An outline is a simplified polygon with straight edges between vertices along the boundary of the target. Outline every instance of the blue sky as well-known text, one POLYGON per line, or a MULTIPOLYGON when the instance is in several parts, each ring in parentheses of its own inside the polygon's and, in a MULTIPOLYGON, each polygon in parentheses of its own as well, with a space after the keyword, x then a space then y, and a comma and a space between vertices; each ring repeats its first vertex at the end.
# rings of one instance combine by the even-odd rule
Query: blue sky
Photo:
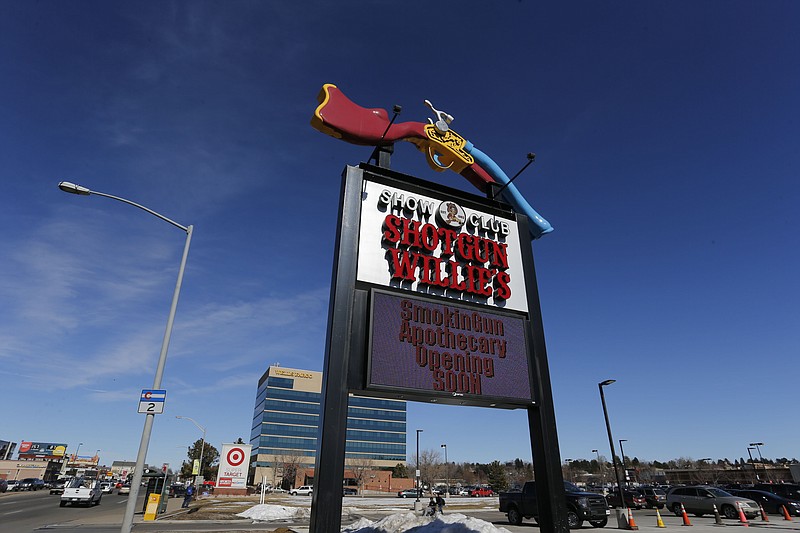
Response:
MULTIPOLYGON (((797 390, 800 251, 797 237, 800 40, 796 28, 800 7, 796 2, 385 2, 43 2, 6 2, 0 24, 0 170, 5 193, 0 198, 0 373, 4 402, 0 439, 66 442, 88 454, 100 449, 101 462, 135 459, 143 420, 135 411, 140 390, 151 386, 184 240, 183 232, 136 209, 104 198, 66 195, 55 186, 62 179, 139 202, 195 230, 163 384, 168 391, 167 412, 156 419, 147 462, 180 464, 187 444, 201 435, 197 428, 173 415, 190 416, 206 427, 213 445, 248 437, 257 380, 270 364, 321 370, 341 170, 368 158, 371 149, 335 141, 308 126, 321 85, 334 82, 354 101, 367 107, 403 106, 402 120, 427 121, 426 99, 456 117, 451 126, 513 175, 534 151, 538 160, 515 183, 556 230, 534 243, 562 458, 593 458, 592 448, 609 455, 597 382, 616 378, 606 395, 615 439, 626 439, 625 454, 645 459, 746 457, 748 443, 760 441, 764 457, 799 457, 800 428, 793 413, 797 390)), ((420 428, 422 449, 447 449, 451 461, 531 460, 525 412, 408 404, 409 451, 420 428)), ((434 174, 414 147, 401 142, 392 160, 392 169, 470 191, 470 185, 456 174, 434 174)))

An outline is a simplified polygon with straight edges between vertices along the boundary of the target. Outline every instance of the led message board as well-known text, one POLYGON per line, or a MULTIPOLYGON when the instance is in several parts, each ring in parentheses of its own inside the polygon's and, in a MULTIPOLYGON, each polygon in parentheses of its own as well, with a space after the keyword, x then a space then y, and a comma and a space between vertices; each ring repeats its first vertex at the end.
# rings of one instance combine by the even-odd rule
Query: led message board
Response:
POLYGON ((447 403, 460 403, 494 405, 499 404, 532 404, 532 394, 525 320, 517 315, 495 313, 490 309, 419 297, 414 294, 373 290, 371 299, 368 382, 367 389, 390 391, 428 399, 439 397, 447 403))

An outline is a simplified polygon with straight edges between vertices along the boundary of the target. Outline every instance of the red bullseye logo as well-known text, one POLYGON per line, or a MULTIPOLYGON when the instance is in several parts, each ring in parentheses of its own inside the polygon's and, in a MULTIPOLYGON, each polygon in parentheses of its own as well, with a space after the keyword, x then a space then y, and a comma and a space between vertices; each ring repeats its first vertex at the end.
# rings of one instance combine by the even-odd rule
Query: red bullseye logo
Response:
POLYGON ((234 466, 238 466, 242 464, 245 459, 245 454, 241 448, 232 448, 227 454, 227 461, 229 465, 234 466))

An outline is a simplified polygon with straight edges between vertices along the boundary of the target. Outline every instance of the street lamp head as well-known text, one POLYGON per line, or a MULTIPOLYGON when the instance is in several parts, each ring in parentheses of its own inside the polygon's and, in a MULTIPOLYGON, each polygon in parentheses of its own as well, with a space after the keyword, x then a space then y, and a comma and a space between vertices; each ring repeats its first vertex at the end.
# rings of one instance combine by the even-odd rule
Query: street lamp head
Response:
POLYGON ((66 181, 61 181, 63 182, 59 182, 58 186, 62 191, 73 194, 82 195, 90 195, 92 191, 85 187, 66 181))
POLYGON ((445 448, 448 446, 445 444, 441 444, 440 448, 441 447, 445 448))
POLYGON ((594 449, 590 451, 593 453, 598 453, 599 451, 598 449, 594 449))
POLYGON ((619 442, 626 442, 629 440, 625 439, 619 439, 619 442))
POLYGON ((601 387, 606 386, 612 384, 616 382, 616 380, 610 379, 599 383, 600 388, 601 387))
POLYGON ((764 443, 762 442, 758 442, 754 443, 750 443, 750 446, 764 446, 764 443))

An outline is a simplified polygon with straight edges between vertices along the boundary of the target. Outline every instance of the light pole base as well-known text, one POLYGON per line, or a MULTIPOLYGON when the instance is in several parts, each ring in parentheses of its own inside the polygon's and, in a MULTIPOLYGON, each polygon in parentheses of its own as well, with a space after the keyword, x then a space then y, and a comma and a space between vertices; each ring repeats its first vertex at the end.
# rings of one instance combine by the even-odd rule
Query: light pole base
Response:
POLYGON ((627 510, 625 509, 616 508, 615 511, 618 525, 618 529, 625 529, 625 530, 629 529, 629 522, 627 510))
POLYGON ((419 501, 415 501, 414 504, 414 512, 417 513, 421 513, 423 509, 423 502, 419 501))

